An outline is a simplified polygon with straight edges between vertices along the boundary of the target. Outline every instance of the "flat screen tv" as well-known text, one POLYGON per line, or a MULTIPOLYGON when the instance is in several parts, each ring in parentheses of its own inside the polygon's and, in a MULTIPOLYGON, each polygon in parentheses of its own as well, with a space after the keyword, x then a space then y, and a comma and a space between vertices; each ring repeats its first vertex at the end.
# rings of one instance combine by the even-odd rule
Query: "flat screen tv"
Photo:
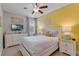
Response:
POLYGON ((21 24, 12 24, 11 26, 11 30, 15 31, 19 31, 23 30, 23 25, 21 24))

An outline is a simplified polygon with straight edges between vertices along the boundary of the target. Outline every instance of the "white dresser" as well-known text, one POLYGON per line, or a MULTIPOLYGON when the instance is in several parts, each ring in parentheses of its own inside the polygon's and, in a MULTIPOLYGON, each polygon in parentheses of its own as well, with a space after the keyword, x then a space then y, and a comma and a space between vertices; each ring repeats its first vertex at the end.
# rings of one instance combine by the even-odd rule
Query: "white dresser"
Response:
POLYGON ((28 36, 26 35, 28 34, 5 34, 5 48, 16 45, 21 43, 21 41, 23 38, 24 37, 28 36))
POLYGON ((60 52, 63 52, 72 56, 75 56, 76 54, 76 41, 70 40, 60 40, 59 42, 59 46, 60 52))

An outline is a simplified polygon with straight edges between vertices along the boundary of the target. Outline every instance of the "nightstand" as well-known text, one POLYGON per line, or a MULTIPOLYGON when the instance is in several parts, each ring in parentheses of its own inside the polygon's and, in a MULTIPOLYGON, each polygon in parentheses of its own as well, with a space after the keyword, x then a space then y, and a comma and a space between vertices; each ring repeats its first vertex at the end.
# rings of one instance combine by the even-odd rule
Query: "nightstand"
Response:
POLYGON ((76 54, 76 41, 70 40, 60 40, 59 42, 59 46, 60 52, 63 52, 72 56, 75 56, 76 54))

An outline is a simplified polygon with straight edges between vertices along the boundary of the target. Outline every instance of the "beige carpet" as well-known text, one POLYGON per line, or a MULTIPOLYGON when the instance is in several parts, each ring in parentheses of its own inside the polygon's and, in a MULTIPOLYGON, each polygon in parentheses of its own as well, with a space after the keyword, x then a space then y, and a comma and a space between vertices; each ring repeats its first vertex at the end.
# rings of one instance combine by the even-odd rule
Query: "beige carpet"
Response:
POLYGON ((12 47, 3 49, 2 56, 22 56, 21 52, 19 51, 18 46, 14 46, 16 47, 12 47))
MULTIPOLYGON (((21 52, 19 51, 18 46, 13 46, 15 47, 5 48, 3 51, 2 56, 22 56, 21 52)), ((50 55, 53 56, 69 56, 66 54, 62 53, 58 51, 57 51, 52 54, 50 55)))
POLYGON ((54 53, 49 56, 70 56, 66 54, 58 51, 55 51, 54 53))

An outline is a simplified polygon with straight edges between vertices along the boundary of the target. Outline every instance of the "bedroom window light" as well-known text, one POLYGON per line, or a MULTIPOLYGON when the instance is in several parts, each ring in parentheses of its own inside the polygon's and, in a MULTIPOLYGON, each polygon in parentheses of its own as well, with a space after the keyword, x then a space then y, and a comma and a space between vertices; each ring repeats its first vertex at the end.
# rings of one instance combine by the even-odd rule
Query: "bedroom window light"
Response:
POLYGON ((39 28, 41 34, 43 34, 43 25, 40 25, 39 28))

